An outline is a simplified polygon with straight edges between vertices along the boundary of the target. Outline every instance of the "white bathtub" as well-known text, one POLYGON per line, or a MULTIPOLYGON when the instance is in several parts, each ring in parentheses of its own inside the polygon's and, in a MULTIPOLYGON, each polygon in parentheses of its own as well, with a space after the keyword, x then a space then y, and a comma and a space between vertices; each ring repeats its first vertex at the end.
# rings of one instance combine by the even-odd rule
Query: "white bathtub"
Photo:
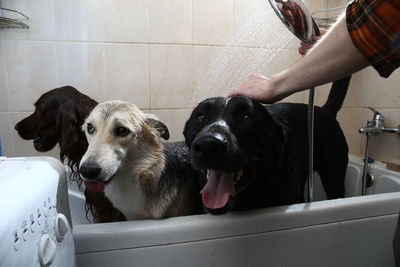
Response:
MULTIPOLYGON (((382 164, 377 163, 371 164, 371 172, 377 181, 367 190, 369 196, 359 197, 361 190, 362 162, 360 158, 351 157, 346 176, 346 198, 241 212, 231 213, 219 216, 206 215, 178 217, 161 220, 148 220, 101 224, 88 224, 83 211, 83 198, 71 186, 70 195, 71 212, 74 223, 74 234, 78 266, 196 266, 352 266, 394 266, 392 244, 400 203, 400 182, 400 173, 386 170, 382 164)), ((315 198, 324 200, 324 193, 317 180, 315 198)))

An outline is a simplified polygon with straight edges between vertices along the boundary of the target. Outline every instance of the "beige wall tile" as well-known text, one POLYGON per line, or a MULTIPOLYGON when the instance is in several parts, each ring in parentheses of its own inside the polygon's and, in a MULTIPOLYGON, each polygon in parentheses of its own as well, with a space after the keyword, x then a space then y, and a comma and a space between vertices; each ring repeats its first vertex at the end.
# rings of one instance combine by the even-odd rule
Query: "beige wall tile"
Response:
POLYGON ((151 109, 170 108, 179 108, 190 107, 190 103, 192 94, 193 75, 192 68, 192 56, 193 50, 192 46, 166 45, 150 45, 150 77, 151 99, 151 109))
MULTIPOLYGON (((226 95, 230 89, 245 81, 250 74, 255 73, 259 73, 267 76, 281 71, 292 65, 297 61, 299 57, 298 53, 292 50, 279 50, 252 48, 234 47, 221 47, 199 46, 194 46, 194 100, 200 100, 208 97, 226 95)), ((303 102, 302 92, 291 97, 290 101, 298 102, 303 102)))
POLYGON ((222 59, 221 53, 223 48, 214 46, 197 46, 193 46, 193 93, 191 101, 191 107, 193 107, 199 102, 209 97, 223 95, 226 91, 223 85, 226 78, 230 79, 230 74, 226 70, 224 61, 228 57, 222 59))
POLYGON ((8 93, 6 77, 6 69, 4 57, 3 52, 4 54, 4 43, 1 39, 0 42, 0 97, 0 112, 4 112, 9 110, 9 105, 8 93))
POLYGON ((0 112, 0 138, 2 150, 1 151, 3 156, 12 157, 16 154, 14 152, 13 139, 12 132, 14 129, 10 117, 10 113, 6 112, 0 112))
POLYGON ((299 103, 308 103, 308 92, 306 91, 302 92, 299 92, 291 95, 280 101, 279 102, 299 103))
POLYGON ((4 39, 14 39, 37 40, 54 40, 55 36, 54 12, 53 7, 52 0, 37 0, 33 1, 29 0, 3 0, 3 7, 16 10, 23 13, 29 17, 27 21, 23 16, 13 13, 4 11, 4 16, 6 16, 17 19, 20 19, 29 25, 30 29, 18 30, 5 30, 4 39))
POLYGON ((257 12, 257 10, 260 10, 264 12, 270 11, 273 12, 273 11, 268 2, 269 1, 259 0, 233 0, 234 20, 234 28, 235 32, 257 12))
MULTIPOLYGON (((315 94, 314 100, 314 104, 317 106, 322 106, 326 101, 328 97, 331 87, 331 83, 323 85, 316 87, 315 86, 314 96, 315 94)), ((309 90, 305 91, 307 92, 306 99, 304 99, 305 103, 308 103, 309 94, 309 90)))
POLYGON ((190 109, 175 109, 171 110, 153 110, 150 112, 158 116, 163 123, 168 127, 170 134, 170 139, 167 141, 182 141, 184 140, 183 131, 186 121, 190 116, 192 110, 190 109))
POLYGON ((118 99, 124 100, 135 104, 140 108, 150 108, 149 69, 149 50, 148 45, 122 44, 114 44, 116 45, 107 44, 105 47, 105 52, 106 86, 103 101, 107 100, 118 99))
POLYGON ((363 107, 362 103, 362 99, 363 98, 359 97, 365 94, 364 90, 361 85, 362 76, 363 76, 362 72, 359 72, 352 75, 348 90, 346 96, 345 100, 343 104, 344 107, 363 107))
POLYGON ((255 49, 239 47, 223 47, 201 46, 194 46, 194 89, 193 100, 197 100, 198 102, 206 98, 217 96, 223 96, 227 94, 229 90, 246 79, 250 73, 256 72, 265 72, 263 67, 254 59, 260 58, 260 54, 263 54, 263 51, 259 49, 255 49))
POLYGON ((233 0, 221 0, 217 1, 211 0, 193 0, 193 44, 223 44, 232 38, 233 32, 233 0))
POLYGON ((90 41, 103 41, 105 37, 104 36, 104 18, 102 3, 102 1, 94 0, 70 0, 66 1, 58 0, 54 0, 54 11, 56 15, 55 18, 55 22, 56 36, 57 40, 66 40, 75 41, 79 40, 90 41))
POLYGON ((33 103, 43 92, 55 88, 57 84, 56 79, 55 47, 54 43, 42 42, 6 41, 5 42, 4 51, 8 81, 9 99, 9 106, 12 111, 28 111, 33 110, 33 103))
POLYGON ((321 0, 304 0, 304 2, 311 13, 322 10, 327 8, 327 1, 321 0))
POLYGON ((288 68, 292 66, 301 59, 301 55, 298 53, 297 49, 275 49, 277 50, 269 49, 263 49, 266 51, 265 54, 266 59, 265 60, 265 64, 267 68, 267 75, 275 74, 287 69, 288 68))
MULTIPOLYGON (((282 23, 265 0, 131 0, 72 0, 68 1, 54 0, 3 0, 3 4, 23 12, 32 18, 27 22, 32 26, 29 30, 0 31, 0 96, 0 135, 8 154, 21 156, 32 155, 44 155, 34 151, 32 144, 19 138, 13 128, 15 122, 28 114, 22 111, 33 111, 33 102, 44 92, 56 87, 69 84, 99 101, 122 99, 136 104, 143 109, 150 109, 166 123, 171 132, 172 140, 182 140, 183 125, 195 105, 205 98, 224 95, 233 87, 245 80, 250 73, 260 73, 268 76, 279 72, 295 64, 301 58, 297 51, 300 42, 282 23), (61 44, 54 41, 65 40, 61 44)), ((400 106, 399 71, 394 72, 389 79, 382 79, 371 67, 354 75, 343 106, 338 115, 338 119, 346 136, 352 154, 362 155, 365 140, 357 131, 372 117, 371 112, 363 109, 366 105, 375 107, 385 115, 387 125, 396 126, 400 121, 400 106)), ((382 134, 374 138, 373 155, 376 159, 400 159, 398 135, 382 134)), ((349 1, 343 0, 304 0, 311 12, 344 5, 349 1)), ((330 84, 316 88, 315 105, 324 105, 330 89, 330 84)), ((308 102, 308 92, 304 91, 285 98, 283 102, 308 102)), ((50 155, 59 157, 56 148, 50 155)), ((327 15, 322 12, 316 16, 327 15)))
POLYGON ((104 10, 105 40, 108 42, 148 42, 148 0, 103 0, 104 10))
POLYGON ((246 0, 234 0, 234 36, 232 40, 228 42, 228 45, 235 46, 255 47, 262 48, 280 49, 284 48, 289 49, 293 49, 299 47, 299 41, 286 27, 280 20, 271 7, 268 1, 258 0, 244 1, 246 0))
POLYGON ((149 0, 149 41, 152 43, 192 43, 192 1, 182 0, 149 0))
MULTIPOLYGON (((351 108, 358 107, 362 107, 361 101, 361 97, 360 96, 365 92, 362 92, 361 83, 362 74, 359 72, 360 73, 353 74, 351 78, 349 86, 343 105, 343 107, 347 107, 351 108)), ((327 99, 331 89, 332 83, 328 83, 330 84, 323 85, 316 88, 315 93, 315 103, 320 106, 324 104, 325 103, 327 99)))
POLYGON ((362 71, 362 78, 360 87, 361 105, 363 106, 383 107, 388 108, 400 108, 400 71, 395 71, 389 78, 385 79, 379 76, 377 72, 371 67, 370 67, 362 71))
POLYGON ((343 108, 338 112, 337 119, 345 135, 348 145, 349 149, 349 153, 353 155, 360 156, 361 154, 360 145, 364 145, 361 141, 361 136, 358 132, 358 129, 362 127, 363 124, 362 119, 363 115, 362 113, 362 109, 358 108, 343 108))
POLYGON ((328 8, 336 7, 340 7, 345 6, 350 2, 352 1, 350 0, 329 0, 328 3, 328 8))
POLYGON ((104 45, 100 44, 80 43, 57 43, 57 61, 58 81, 58 85, 61 86, 69 85, 74 87, 83 93, 88 95, 98 101, 104 98, 105 77, 104 68, 104 45))

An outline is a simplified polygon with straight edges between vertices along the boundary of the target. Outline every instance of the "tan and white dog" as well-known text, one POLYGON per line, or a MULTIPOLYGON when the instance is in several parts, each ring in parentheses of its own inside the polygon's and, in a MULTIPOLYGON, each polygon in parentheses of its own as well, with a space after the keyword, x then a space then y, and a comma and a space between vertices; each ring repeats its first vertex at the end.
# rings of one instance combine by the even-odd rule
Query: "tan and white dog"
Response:
POLYGON ((143 112, 133 104, 121 101, 115 100, 105 102, 96 106, 86 120, 82 127, 86 135, 89 144, 88 148, 81 161, 79 169, 87 189, 94 191, 104 190, 105 196, 111 201, 115 208, 122 212, 128 220, 152 218, 161 218, 199 213, 200 209, 199 190, 199 180, 198 173, 191 168, 188 157, 188 150, 183 142, 165 143, 169 136, 168 128, 154 115, 143 112))

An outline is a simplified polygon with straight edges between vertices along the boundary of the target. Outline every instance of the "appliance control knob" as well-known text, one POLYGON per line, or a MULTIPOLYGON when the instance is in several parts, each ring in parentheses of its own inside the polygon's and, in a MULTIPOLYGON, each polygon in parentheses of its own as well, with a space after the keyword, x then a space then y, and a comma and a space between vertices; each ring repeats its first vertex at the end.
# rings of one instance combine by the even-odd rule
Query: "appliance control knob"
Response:
POLYGON ((43 234, 39 242, 39 254, 38 254, 40 266, 45 267, 50 266, 54 259, 56 254, 57 247, 55 242, 51 237, 49 234, 43 234))
POLYGON ((64 214, 60 213, 58 213, 55 217, 55 233, 57 241, 61 242, 64 238, 64 236, 68 233, 70 226, 69 228, 69 223, 67 219, 64 214))

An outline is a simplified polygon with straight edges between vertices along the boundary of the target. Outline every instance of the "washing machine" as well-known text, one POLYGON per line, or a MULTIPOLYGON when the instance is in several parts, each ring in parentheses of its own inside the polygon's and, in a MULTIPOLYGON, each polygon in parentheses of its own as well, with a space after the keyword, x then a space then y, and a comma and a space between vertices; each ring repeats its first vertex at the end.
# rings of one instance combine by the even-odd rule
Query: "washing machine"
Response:
POLYGON ((10 158, 0 156, 0 267, 52 266, 63 267, 75 267, 75 251, 68 200, 67 181, 65 166, 55 158, 45 157, 10 158))

